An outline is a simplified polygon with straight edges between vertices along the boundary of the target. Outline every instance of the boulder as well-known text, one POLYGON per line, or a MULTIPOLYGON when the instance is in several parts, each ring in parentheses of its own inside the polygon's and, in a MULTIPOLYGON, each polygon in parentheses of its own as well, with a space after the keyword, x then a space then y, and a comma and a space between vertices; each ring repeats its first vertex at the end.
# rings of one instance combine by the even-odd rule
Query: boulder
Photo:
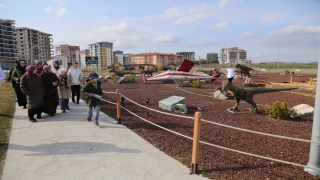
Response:
POLYGON ((313 120, 314 112, 314 108, 312 106, 305 104, 301 104, 296 106, 295 106, 292 108, 294 111, 292 115, 291 114, 291 118, 300 117, 301 119, 308 120, 313 120))
POLYGON ((222 100, 226 100, 231 99, 229 97, 222 93, 223 92, 219 89, 215 91, 214 94, 214 98, 222 100))
POLYGON ((191 85, 190 81, 184 81, 182 84, 183 87, 191 87, 191 85))

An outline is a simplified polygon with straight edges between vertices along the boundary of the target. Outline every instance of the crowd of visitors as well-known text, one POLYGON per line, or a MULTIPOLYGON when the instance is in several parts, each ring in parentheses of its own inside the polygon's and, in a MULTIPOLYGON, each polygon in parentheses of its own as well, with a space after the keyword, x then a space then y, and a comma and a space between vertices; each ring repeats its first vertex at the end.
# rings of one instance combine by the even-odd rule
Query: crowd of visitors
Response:
MULTIPOLYGON (((61 113, 65 113, 70 110, 69 105, 69 100, 71 97, 73 103, 79 104, 80 97, 80 93, 86 97, 86 102, 88 106, 88 122, 90 121, 93 114, 95 124, 99 126, 98 120, 100 108, 100 99, 93 95, 102 95, 101 82, 98 82, 99 76, 95 73, 91 73, 88 80, 82 89, 81 88, 82 80, 83 78, 81 69, 78 68, 78 63, 74 62, 69 70, 65 68, 61 68, 57 60, 53 61, 53 67, 42 62, 36 63, 38 64, 26 66, 26 63, 23 59, 15 62, 13 67, 8 74, 7 81, 11 81, 12 86, 15 91, 18 105, 23 107, 23 109, 28 109, 28 117, 30 122, 37 122, 37 119, 42 119, 41 113, 47 114, 54 117, 60 104, 61 113), (34 115, 37 115, 35 119, 34 115)), ((1 69, 0 70, 0 77, 5 79, 6 77, 1 69)))

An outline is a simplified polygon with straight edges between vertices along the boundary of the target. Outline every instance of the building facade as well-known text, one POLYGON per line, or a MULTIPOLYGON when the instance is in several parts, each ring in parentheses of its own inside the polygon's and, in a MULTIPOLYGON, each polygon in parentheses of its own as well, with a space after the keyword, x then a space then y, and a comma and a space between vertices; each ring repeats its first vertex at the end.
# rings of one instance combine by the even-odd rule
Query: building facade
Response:
POLYGON ((157 65, 157 63, 162 63, 164 66, 173 65, 173 64, 177 66, 181 65, 182 62, 184 58, 183 57, 183 56, 170 53, 161 53, 153 52, 155 53, 149 52, 151 53, 143 53, 131 55, 131 64, 142 64, 157 65))
POLYGON ((79 63, 81 67, 80 54, 80 46, 71 46, 67 44, 63 45, 57 46, 55 48, 55 55, 59 55, 66 56, 69 64, 71 64, 75 61, 79 63))
POLYGON ((114 58, 114 63, 116 63, 116 62, 122 65, 124 65, 123 55, 123 51, 117 50, 113 52, 114 58))
POLYGON ((11 62, 13 62, 18 59, 17 51, 16 38, 16 33, 15 26, 12 25, 16 23, 15 22, 14 20, 8 20, 0 19, 0 55, 1 67, 2 65, 3 69, 7 69, 8 68, 3 66, 6 66, 7 62, 10 62, 10 68, 12 68, 11 64, 14 64, 11 62))
POLYGON ((178 52, 175 54, 183 56, 184 59, 189 59, 187 60, 195 61, 195 53, 193 52, 178 52))
POLYGON ((238 49, 238 47, 233 47, 231 48, 224 48, 220 50, 220 59, 219 63, 222 64, 226 64, 224 63, 231 64, 245 64, 247 59, 247 52, 243 49, 238 49))
POLYGON ((16 28, 16 34, 18 53, 18 57, 19 59, 23 59, 27 61, 27 64, 32 64, 36 62, 37 61, 44 61, 50 58, 53 54, 53 44, 52 46, 53 39, 51 38, 52 34, 45 33, 34 29, 23 27, 18 27, 20 28, 16 28))
POLYGON ((90 56, 90 50, 88 49, 84 49, 86 50, 81 50, 80 53, 80 63, 81 61, 80 66, 85 67, 86 66, 85 57, 90 56))
POLYGON ((100 42, 99 42, 88 45, 89 47, 90 52, 90 56, 94 56, 98 57, 98 66, 102 67, 106 67, 110 66, 114 63, 113 60, 113 43, 108 42, 104 41, 100 42))
POLYGON ((123 57, 124 61, 124 65, 130 65, 131 63, 131 56, 134 54, 130 53, 126 53, 128 54, 124 54, 123 57))
POLYGON ((218 53, 216 53, 210 52, 212 53, 207 53, 207 60, 209 63, 213 63, 218 62, 218 53))

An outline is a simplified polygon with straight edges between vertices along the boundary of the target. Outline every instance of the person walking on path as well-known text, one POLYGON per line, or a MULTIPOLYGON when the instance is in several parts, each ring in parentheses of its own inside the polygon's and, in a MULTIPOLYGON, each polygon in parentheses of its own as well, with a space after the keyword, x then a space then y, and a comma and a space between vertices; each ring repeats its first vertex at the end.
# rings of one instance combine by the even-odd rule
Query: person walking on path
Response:
POLYGON ((38 71, 37 66, 33 65, 30 65, 26 67, 26 71, 25 75, 22 76, 21 81, 20 87, 22 92, 27 95, 28 109, 28 113, 29 121, 32 122, 37 122, 37 121, 34 117, 35 114, 37 114, 37 119, 42 119, 41 114, 43 110, 44 105, 44 98, 45 92, 42 80, 37 73, 38 71))
POLYGON ((57 76, 54 73, 53 74, 51 69, 52 69, 50 65, 47 65, 43 67, 43 71, 41 75, 41 78, 43 82, 46 94, 44 98, 45 103, 44 112, 44 113, 49 114, 52 116, 54 116, 55 115, 59 99, 57 87, 59 84, 59 80, 57 76))
POLYGON ((229 82, 232 83, 232 81, 235 75, 235 70, 232 65, 229 65, 229 68, 227 68, 227 77, 229 82))
POLYGON ((81 94, 85 96, 86 98, 86 100, 85 100, 88 107, 88 116, 87 121, 90 122, 94 111, 94 115, 93 119, 96 126, 99 126, 98 119, 99 119, 99 115, 101 99, 95 97, 96 95, 101 96, 103 93, 101 87, 101 83, 102 82, 98 81, 99 77, 100 76, 96 73, 93 72, 89 74, 89 81, 85 83, 85 84, 81 90, 81 94))
POLYGON ((21 77, 25 74, 26 70, 26 62, 24 60, 20 60, 18 63, 17 67, 14 69, 12 74, 12 78, 16 83, 16 87, 15 85, 17 95, 18 103, 19 106, 23 106, 24 109, 28 108, 26 106, 27 103, 26 96, 21 90, 20 85, 21 77))
POLYGON ((59 63, 59 61, 58 60, 54 60, 53 63, 53 67, 50 69, 52 69, 52 73, 56 74, 57 77, 59 74, 59 70, 61 69, 59 63))
POLYGON ((72 98, 72 102, 78 104, 79 104, 80 96, 80 85, 82 82, 82 78, 83 78, 81 69, 78 68, 78 62, 73 62, 73 64, 72 68, 69 69, 68 74, 70 76, 72 80, 71 84, 72 98), (76 102, 75 99, 75 95, 76 97, 76 102))
MULTIPOLYGON (((16 99, 17 99, 18 99, 17 94, 16 87, 15 89, 16 84, 15 80, 12 79, 12 75, 14 70, 17 66, 18 65, 18 61, 15 61, 14 64, 13 68, 10 70, 8 76, 7 81, 11 81, 13 89, 14 89, 16 95, 16 99)), ((16 102, 19 101, 17 100, 16 100, 16 102)))
POLYGON ((62 67, 59 71, 59 75, 58 76, 59 82, 58 91, 59 97, 60 107, 62 111, 62 113, 66 113, 66 110, 70 110, 69 105, 69 99, 71 96, 71 89, 70 87, 71 79, 69 75, 67 75, 67 69, 63 68, 62 67))

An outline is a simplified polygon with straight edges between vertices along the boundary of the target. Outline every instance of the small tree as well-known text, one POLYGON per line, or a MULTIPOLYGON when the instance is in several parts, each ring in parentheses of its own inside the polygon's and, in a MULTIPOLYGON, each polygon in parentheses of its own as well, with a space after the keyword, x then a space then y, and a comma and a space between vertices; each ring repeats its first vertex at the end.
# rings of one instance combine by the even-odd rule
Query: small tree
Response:
POLYGON ((266 106, 265 109, 266 113, 272 118, 277 119, 286 119, 290 118, 290 116, 294 111, 293 109, 289 109, 287 106, 287 104, 288 103, 284 102, 277 101, 270 106, 266 106))
POLYGON ((158 71, 159 71, 163 70, 164 66, 163 63, 157 63, 157 65, 158 71))

